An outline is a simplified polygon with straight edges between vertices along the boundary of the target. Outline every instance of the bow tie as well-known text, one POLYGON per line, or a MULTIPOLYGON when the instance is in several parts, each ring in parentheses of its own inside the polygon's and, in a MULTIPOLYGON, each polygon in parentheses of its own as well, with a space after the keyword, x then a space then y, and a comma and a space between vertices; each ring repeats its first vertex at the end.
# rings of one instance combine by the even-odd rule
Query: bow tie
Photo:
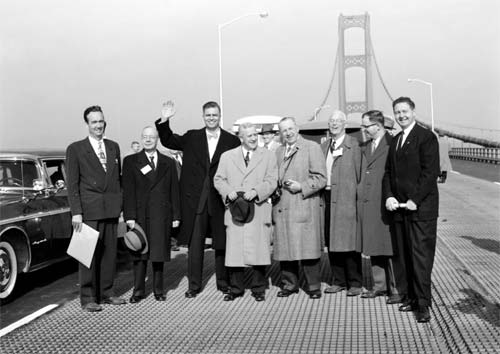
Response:
POLYGON ((208 139, 213 139, 217 140, 219 135, 218 133, 213 133, 207 132, 208 139))

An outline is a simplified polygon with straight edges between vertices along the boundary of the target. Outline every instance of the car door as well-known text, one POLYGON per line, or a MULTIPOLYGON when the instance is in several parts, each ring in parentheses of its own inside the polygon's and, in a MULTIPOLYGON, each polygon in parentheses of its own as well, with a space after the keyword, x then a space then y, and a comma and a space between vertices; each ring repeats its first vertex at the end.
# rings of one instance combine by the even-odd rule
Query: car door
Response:
POLYGON ((68 192, 66 186, 66 173, 64 159, 63 157, 56 158, 45 158, 41 160, 44 170, 44 182, 45 188, 44 207, 51 224, 49 237, 52 253, 54 258, 65 257, 67 248, 72 234, 71 217, 68 201, 68 192))

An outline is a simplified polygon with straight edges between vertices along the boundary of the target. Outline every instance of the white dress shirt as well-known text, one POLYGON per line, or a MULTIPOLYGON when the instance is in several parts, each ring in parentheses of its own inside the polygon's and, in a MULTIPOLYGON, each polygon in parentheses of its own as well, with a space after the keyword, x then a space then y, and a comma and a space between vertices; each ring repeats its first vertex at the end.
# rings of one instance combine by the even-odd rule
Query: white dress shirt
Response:
MULTIPOLYGON (((333 163, 335 159, 335 158, 330 150, 330 146, 328 146, 327 151, 326 165, 327 171, 327 180, 326 189, 330 189, 331 187, 331 175, 333 163)), ((336 139, 332 138, 331 143, 334 139, 335 141, 335 151, 339 149, 339 148, 342 144, 345 137, 344 133, 340 138, 336 139)))
POLYGON ((102 145, 102 150, 104 153, 105 158, 106 156, 106 148, 103 139, 99 140, 98 140, 91 136, 89 136, 89 140, 97 157, 99 158, 99 144, 101 141, 102 145))
POLYGON ((220 138, 221 130, 219 127, 215 132, 209 132, 206 128, 206 132, 210 161, 211 161, 215 152, 218 142, 220 138))
POLYGON ((145 151, 146 156, 149 162, 151 162, 151 156, 155 157, 154 158, 153 160, 154 168, 155 169, 156 169, 158 165, 158 154, 156 149, 153 153, 150 153, 145 151))
POLYGON ((409 127, 403 130, 402 129, 402 134, 400 137, 400 142, 398 143, 398 147, 403 147, 406 140, 409 134, 415 125, 417 123, 414 121, 409 127))

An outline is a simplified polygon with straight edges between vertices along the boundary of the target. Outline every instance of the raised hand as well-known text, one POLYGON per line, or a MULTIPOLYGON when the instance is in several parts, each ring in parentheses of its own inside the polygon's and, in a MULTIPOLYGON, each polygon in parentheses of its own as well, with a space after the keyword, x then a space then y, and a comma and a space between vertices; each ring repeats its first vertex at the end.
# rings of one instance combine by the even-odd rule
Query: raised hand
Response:
POLYGON ((170 100, 162 104, 161 117, 162 117, 161 121, 164 122, 168 120, 175 115, 176 112, 174 102, 170 100))

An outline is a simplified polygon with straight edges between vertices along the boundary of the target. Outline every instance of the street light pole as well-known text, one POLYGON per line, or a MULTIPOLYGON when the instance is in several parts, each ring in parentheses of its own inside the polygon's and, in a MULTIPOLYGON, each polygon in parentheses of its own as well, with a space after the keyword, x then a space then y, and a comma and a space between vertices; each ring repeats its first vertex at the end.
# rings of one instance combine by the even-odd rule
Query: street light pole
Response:
POLYGON ((220 121, 220 126, 223 127, 223 84, 222 75, 223 77, 222 70, 222 28, 223 28, 241 19, 251 16, 258 16, 262 18, 268 17, 268 12, 263 12, 261 13, 250 13, 239 16, 227 22, 218 25, 218 37, 219 71, 219 87, 220 113, 221 116, 220 121))
POLYGON ((430 96, 431 116, 431 129, 434 133, 434 118, 433 99, 433 84, 430 82, 425 81, 420 79, 410 79, 409 77, 408 82, 416 82, 421 83, 430 87, 430 96))

